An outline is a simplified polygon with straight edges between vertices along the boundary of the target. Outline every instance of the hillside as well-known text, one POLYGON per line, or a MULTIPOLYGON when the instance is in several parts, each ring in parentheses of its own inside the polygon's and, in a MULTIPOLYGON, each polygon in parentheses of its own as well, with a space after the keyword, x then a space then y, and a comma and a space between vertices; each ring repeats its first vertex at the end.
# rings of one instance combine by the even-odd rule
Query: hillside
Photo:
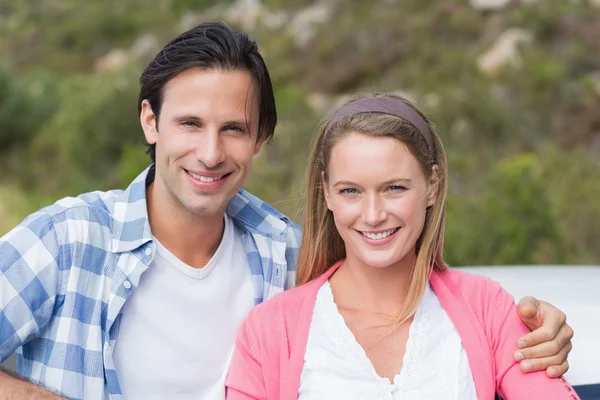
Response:
POLYGON ((0 216, 9 215, 11 223, 0 225, 0 233, 41 205, 60 197, 90 190, 124 187, 148 162, 136 113, 138 81, 143 66, 170 38, 202 21, 221 20, 250 33, 259 43, 275 85, 280 122, 274 139, 256 161, 248 189, 300 221, 301 180, 311 137, 320 119, 333 104, 351 93, 370 90, 401 92, 419 104, 436 124, 449 155, 451 174, 445 253, 449 264, 600 263, 600 200, 600 4, 599 0, 438 0, 315 1, 251 0, 230 1, 150 0, 91 1, 61 0, 46 2, 16 0, 0 7, 0 187, 0 216))

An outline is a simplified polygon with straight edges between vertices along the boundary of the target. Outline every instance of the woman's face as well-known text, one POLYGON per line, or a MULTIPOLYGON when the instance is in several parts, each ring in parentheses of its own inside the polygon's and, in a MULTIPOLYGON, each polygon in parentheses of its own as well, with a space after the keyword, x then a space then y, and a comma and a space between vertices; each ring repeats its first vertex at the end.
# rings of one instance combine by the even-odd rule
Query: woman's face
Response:
POLYGON ((385 267, 393 265, 414 254, 416 242, 423 230, 427 207, 435 203, 435 190, 423 172, 417 160, 402 141, 389 137, 373 137, 355 133, 347 133, 332 148, 328 169, 328 181, 323 183, 327 206, 332 211, 337 229, 345 243, 347 259, 373 267, 385 267))

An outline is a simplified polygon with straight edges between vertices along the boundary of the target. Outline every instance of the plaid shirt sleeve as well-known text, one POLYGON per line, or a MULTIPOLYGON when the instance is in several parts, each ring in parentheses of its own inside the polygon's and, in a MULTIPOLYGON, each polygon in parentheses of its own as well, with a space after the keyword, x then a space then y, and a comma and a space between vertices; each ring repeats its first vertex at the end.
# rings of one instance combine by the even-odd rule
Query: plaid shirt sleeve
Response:
POLYGON ((0 361, 5 360, 18 348, 32 339, 39 336, 50 320, 58 293, 61 259, 61 251, 56 230, 50 216, 41 211, 31 215, 15 228, 0 239, 0 361))
POLYGON ((296 279, 297 263, 302 237, 302 232, 299 226, 290 221, 288 227, 286 238, 286 252, 285 256, 287 265, 287 275, 284 290, 287 290, 295 287, 296 279))

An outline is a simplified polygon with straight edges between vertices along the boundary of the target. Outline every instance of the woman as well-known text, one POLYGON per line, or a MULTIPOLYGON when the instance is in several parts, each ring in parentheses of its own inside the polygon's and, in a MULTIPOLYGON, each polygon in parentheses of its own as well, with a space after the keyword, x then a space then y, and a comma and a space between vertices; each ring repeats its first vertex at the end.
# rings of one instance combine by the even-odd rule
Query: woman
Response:
POLYGON ((542 372, 524 374, 512 358, 517 338, 529 331, 519 318, 512 298, 494 281, 447 268, 442 258, 447 184, 446 157, 438 135, 425 116, 405 99, 390 95, 365 95, 348 102, 330 116, 318 133, 309 161, 307 172, 304 235, 298 263, 298 286, 253 309, 240 329, 227 383, 227 399, 412 399, 493 399, 497 391, 504 399, 543 400, 578 398, 563 378, 551 380, 542 372))

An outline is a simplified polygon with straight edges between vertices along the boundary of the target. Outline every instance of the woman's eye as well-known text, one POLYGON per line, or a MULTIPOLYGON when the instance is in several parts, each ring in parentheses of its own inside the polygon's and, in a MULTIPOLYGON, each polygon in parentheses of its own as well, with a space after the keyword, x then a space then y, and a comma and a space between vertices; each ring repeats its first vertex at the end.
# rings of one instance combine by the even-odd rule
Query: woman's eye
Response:
POLYGON ((399 185, 391 185, 390 187, 389 185, 389 190, 394 191, 403 191, 407 189, 406 187, 399 185))
POLYGON ((359 192, 356 189, 352 188, 343 188, 345 189, 341 189, 340 192, 342 194, 355 194, 359 192))

